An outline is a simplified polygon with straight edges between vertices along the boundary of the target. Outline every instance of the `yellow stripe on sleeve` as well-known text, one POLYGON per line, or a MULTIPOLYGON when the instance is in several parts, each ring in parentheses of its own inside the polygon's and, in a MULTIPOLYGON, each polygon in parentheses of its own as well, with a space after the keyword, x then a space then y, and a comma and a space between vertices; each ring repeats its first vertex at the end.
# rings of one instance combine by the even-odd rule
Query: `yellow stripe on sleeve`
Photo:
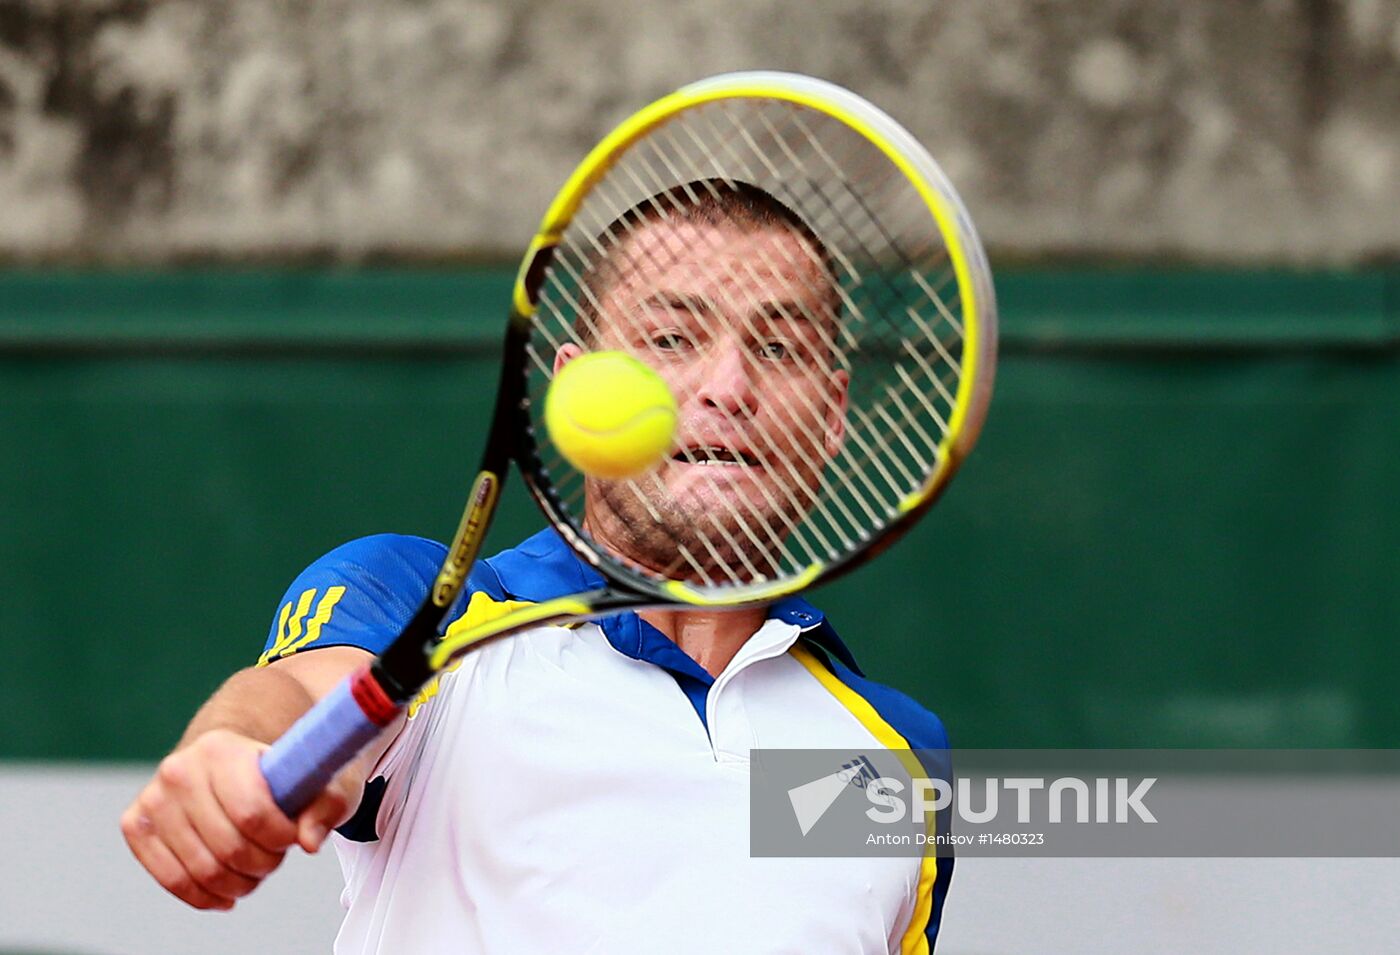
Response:
POLYGON ((283 643, 288 621, 292 608, 292 602, 287 602, 281 607, 273 645, 261 655, 256 665, 260 667, 266 666, 274 657, 283 643))
POLYGON ((285 656, 299 651, 319 638, 323 626, 329 622, 333 610, 346 591, 346 586, 333 586, 328 589, 318 605, 314 616, 307 624, 305 636, 289 645, 281 656, 285 656))
POLYGON ((266 651, 259 660, 258 666, 264 666, 283 655, 289 646, 302 635, 302 621, 309 610, 316 593, 316 589, 310 589, 300 594, 294 612, 290 602, 283 606, 279 618, 278 636, 273 646, 266 651))
POLYGON ((334 608, 347 590, 344 586, 329 587, 317 606, 316 613, 303 629, 303 621, 309 611, 317 593, 316 589, 308 589, 300 594, 294 609, 290 601, 282 606, 279 616, 276 638, 272 646, 261 655, 256 665, 262 668, 277 659, 290 655, 312 643, 318 638, 324 625, 329 622, 334 608))

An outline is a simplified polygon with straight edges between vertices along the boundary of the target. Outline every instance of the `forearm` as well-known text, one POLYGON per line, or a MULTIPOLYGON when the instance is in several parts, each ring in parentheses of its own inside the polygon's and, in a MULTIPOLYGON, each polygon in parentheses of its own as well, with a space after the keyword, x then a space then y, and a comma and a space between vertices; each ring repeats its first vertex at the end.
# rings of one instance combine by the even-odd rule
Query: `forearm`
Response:
MULTIPOLYGON (((182 750, 205 735, 215 731, 229 732, 261 744, 271 744, 279 738, 311 707, 352 673, 372 660, 372 654, 356 647, 331 647, 289 656, 264 667, 244 669, 233 674, 195 714, 176 749, 182 750)), ((402 727, 401 716, 341 772, 342 782, 358 796, 358 788, 402 727)))
POLYGON ((182 748, 206 732, 221 729, 228 730, 264 743, 270 743, 276 739, 314 704, 314 699, 303 683, 276 665, 266 667, 244 669, 233 674, 198 711, 186 729, 177 748, 182 748))

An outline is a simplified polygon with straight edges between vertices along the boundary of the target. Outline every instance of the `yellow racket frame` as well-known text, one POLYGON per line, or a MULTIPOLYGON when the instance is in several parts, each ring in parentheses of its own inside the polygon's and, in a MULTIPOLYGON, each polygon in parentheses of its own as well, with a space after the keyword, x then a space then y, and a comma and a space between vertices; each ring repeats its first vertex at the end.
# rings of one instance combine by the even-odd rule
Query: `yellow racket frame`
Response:
MULTIPOLYGON (((523 260, 512 294, 515 320, 528 323, 538 306, 531 289, 533 263, 556 246, 588 194, 635 142, 679 114, 710 102, 738 99, 780 100, 795 103, 837 120, 876 146, 913 186, 925 204, 948 251, 963 308, 963 348, 961 370, 948 427, 938 446, 936 465, 924 484, 898 503, 898 514, 909 518, 931 504, 951 478, 978 434, 990 385, 990 366, 984 370, 983 356, 995 343, 995 308, 982 248, 959 201, 927 153, 890 117, 843 88, 810 77, 774 72, 750 72, 721 75, 681 88, 635 113, 602 139, 571 174, 547 210, 523 260), (974 261, 984 278, 985 292, 974 278, 974 261)), ((827 564, 816 561, 801 572, 778 581, 741 587, 727 587, 722 597, 677 580, 659 585, 669 598, 691 605, 712 606, 768 601, 801 590, 821 576, 827 564)))

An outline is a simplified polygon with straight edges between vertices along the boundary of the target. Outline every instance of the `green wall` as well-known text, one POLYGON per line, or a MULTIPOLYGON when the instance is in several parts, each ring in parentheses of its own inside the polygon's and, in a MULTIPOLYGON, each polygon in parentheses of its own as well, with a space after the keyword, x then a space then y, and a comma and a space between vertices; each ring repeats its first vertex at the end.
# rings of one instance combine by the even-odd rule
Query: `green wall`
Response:
MULTIPOLYGON (((999 277, 1005 347, 985 439, 943 503, 884 559, 819 593, 869 672, 934 706, 960 746, 1393 746, 1400 735, 1397 571, 1400 567, 1400 275, 1093 271, 1013 272, 999 277)), ((153 758, 169 746, 194 708, 231 669, 255 660, 282 589, 305 563, 345 538, 389 529, 440 537, 454 526, 494 390, 493 351, 511 276, 505 272, 0 274, 0 572, 3 576, 0 758, 153 758)), ((515 493, 492 538, 501 547, 536 524, 531 506, 515 493)))

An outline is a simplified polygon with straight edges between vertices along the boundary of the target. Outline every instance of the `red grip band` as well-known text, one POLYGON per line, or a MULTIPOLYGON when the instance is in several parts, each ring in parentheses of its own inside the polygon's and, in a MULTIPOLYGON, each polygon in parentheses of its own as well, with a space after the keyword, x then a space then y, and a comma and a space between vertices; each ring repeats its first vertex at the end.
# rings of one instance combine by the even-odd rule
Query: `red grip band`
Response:
POLYGON ((354 674, 351 680, 351 695, 367 718, 380 727, 387 726, 396 716, 399 709, 382 689, 366 667, 354 674))

